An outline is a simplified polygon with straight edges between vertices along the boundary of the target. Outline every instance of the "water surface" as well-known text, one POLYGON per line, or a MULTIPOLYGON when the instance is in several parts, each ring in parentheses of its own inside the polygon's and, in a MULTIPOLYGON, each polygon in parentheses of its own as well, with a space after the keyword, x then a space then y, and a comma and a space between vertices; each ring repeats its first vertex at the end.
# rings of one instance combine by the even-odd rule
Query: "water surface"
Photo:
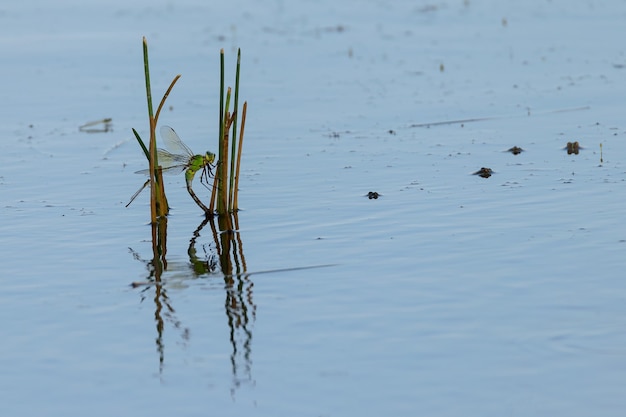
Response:
MULTIPOLYGON (((6 415, 248 415, 372 416, 389 415, 622 415, 625 380, 623 256, 626 232, 623 226, 625 131, 623 124, 626 64, 621 34, 626 8, 621 2, 324 2, 233 3, 227 8, 202 2, 58 3, 33 2, 0 7, 3 92, 0 161, 2 283, 1 411, 6 415), (240 195, 239 232, 248 272, 331 264, 336 266, 246 275, 225 279, 220 273, 194 273, 186 250, 203 217, 185 190, 183 177, 167 177, 167 194, 173 207, 168 223, 168 266, 162 287, 129 285, 151 278, 145 260, 152 258, 146 194, 126 209, 124 205, 144 180, 133 173, 146 163, 129 130, 133 127, 146 136, 147 125, 140 37, 149 38, 153 92, 159 96, 176 74, 182 74, 162 116, 197 153, 214 148, 217 129, 219 50, 225 48, 228 74, 234 74, 236 48, 242 47, 242 96, 249 104, 240 195), (113 118, 113 132, 87 134, 77 126, 105 117, 113 118), (583 148, 578 155, 568 155, 563 147, 578 140, 583 148), (483 166, 495 171, 489 179, 471 175, 483 166), (514 145, 526 150, 515 156, 505 151, 514 145), (370 190, 382 194, 376 201, 365 197, 370 190)), ((208 225, 196 240, 197 255, 209 261, 215 249, 208 225)))

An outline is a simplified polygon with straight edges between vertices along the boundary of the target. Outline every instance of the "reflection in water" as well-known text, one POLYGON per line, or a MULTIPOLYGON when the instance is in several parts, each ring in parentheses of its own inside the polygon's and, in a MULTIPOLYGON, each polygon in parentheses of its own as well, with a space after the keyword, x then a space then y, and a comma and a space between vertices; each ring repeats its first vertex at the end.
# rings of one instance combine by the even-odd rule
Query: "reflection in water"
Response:
POLYGON ((256 318, 256 306, 253 300, 253 283, 246 272, 247 270, 240 232, 237 213, 233 213, 228 216, 218 216, 218 222, 219 232, 213 217, 205 220, 194 233, 188 252, 195 271, 202 266, 211 268, 210 260, 200 261, 196 258, 195 242, 201 230, 209 221, 219 262, 224 278, 226 295, 225 304, 225 310, 230 331, 230 340, 232 348, 232 352, 230 357, 233 380, 232 392, 243 383, 252 382, 251 367, 251 355, 252 335, 251 326, 256 318))
POLYGON ((205 259, 200 259, 197 254, 196 244, 197 240, 200 236, 200 233, 209 221, 213 222, 212 217, 206 217, 204 221, 199 225, 193 233, 193 237, 190 239, 190 243, 187 251, 192 268, 195 275, 199 276, 210 273, 216 272, 218 264, 217 258, 214 253, 208 252, 205 246, 203 244, 202 248, 204 252, 205 259))
POLYGON ((148 298, 150 289, 154 287, 154 294, 153 299, 155 306, 155 311, 154 315, 156 324, 157 336, 155 341, 159 355, 159 372, 162 373, 164 365, 165 351, 165 347, 163 340, 164 324, 166 320, 172 324, 174 328, 181 330, 181 338, 186 342, 189 338, 189 329, 183 328, 180 321, 176 318, 174 310, 167 295, 166 289, 162 284, 161 278, 163 271, 167 269, 166 250, 167 228, 167 217, 162 217, 156 223, 152 224, 152 242, 153 256, 151 260, 143 260, 136 252, 131 249, 134 258, 145 263, 148 270, 148 276, 145 283, 133 284, 134 287, 143 286, 147 286, 141 292, 141 302, 148 298))
MULTIPOLYGON (((252 382, 252 362, 251 358, 252 334, 251 328, 256 318, 256 306, 253 300, 253 284, 247 271, 242 241, 240 234, 237 213, 226 216, 218 216, 216 225, 214 217, 207 217, 193 233, 188 249, 190 265, 189 279, 215 274, 219 265, 224 278, 225 308, 232 349, 230 360, 233 381, 232 394, 243 383, 252 382), (208 250, 206 245, 202 245, 203 257, 198 256, 197 244, 203 228, 210 223, 213 241, 208 250)), ((159 356, 159 371, 163 372, 165 353, 165 346, 163 341, 164 325, 166 321, 171 323, 175 328, 181 331, 181 337, 185 343, 189 341, 189 329, 184 328, 177 318, 166 291, 166 282, 161 279, 162 273, 167 270, 168 264, 166 258, 166 237, 167 219, 165 218, 152 226, 153 257, 150 261, 142 260, 134 251, 132 256, 145 263, 148 269, 148 275, 144 283, 132 283, 133 287, 146 287, 141 291, 142 302, 148 298, 148 294, 154 289, 155 318, 157 333, 156 343, 159 356)))

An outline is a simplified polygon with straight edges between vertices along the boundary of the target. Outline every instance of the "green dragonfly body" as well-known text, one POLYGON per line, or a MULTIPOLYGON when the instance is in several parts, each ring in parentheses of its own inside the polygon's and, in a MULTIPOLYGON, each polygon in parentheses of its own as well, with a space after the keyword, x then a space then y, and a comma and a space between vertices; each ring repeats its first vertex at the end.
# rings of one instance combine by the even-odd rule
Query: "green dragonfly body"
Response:
MULTIPOLYGON (((184 144, 172 128, 168 126, 163 126, 160 131, 164 143, 168 150, 162 149, 157 149, 158 162, 163 173, 168 174, 178 174, 185 170, 186 187, 193 200, 206 212, 210 211, 199 199, 194 192, 192 188, 192 183, 196 173, 202 170, 201 181, 207 185, 209 179, 212 175, 211 169, 216 155, 208 151, 203 155, 195 155, 188 146, 184 144)), ((149 180, 132 196, 127 208, 132 202, 143 190, 149 184, 149 180)), ((140 170, 135 173, 149 175, 149 170, 140 170)))

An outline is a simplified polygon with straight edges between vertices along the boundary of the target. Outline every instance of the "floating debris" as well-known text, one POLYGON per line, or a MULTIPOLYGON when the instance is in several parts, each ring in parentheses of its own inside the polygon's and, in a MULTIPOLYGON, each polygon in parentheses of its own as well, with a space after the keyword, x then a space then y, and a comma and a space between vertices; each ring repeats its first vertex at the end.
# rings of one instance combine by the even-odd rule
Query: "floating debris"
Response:
POLYGON ((600 164, 604 163, 603 162, 602 144, 602 143, 599 144, 600 148, 600 164))
POLYGON ((105 118, 100 120, 89 122, 81 126, 79 126, 79 130, 83 132, 90 133, 104 133, 112 131, 112 118, 105 118))
POLYGON ((481 169, 473 173, 472 175, 477 175, 483 178, 488 178, 493 174, 493 170, 489 168, 483 167, 481 169))
POLYGON ((368 191, 367 197, 370 199, 378 199, 379 195, 380 196, 382 195, 377 192, 374 192, 370 191, 369 193, 368 191))
POLYGON ((507 150, 507 152, 511 152, 513 155, 517 155, 524 151, 523 149, 517 146, 515 146, 507 150))
POLYGON ((562 148, 567 150, 567 154, 570 155, 570 154, 574 154, 578 155, 579 154, 579 150, 584 148, 579 146, 579 142, 577 141, 573 142, 567 142, 567 144, 565 148, 562 148))

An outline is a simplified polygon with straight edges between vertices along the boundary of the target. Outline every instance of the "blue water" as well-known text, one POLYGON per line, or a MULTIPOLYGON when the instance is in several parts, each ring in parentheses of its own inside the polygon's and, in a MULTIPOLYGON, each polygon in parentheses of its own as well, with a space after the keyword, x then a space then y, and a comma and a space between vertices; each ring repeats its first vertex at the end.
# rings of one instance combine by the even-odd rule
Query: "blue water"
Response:
MULTIPOLYGON (((222 6, 198 2, 70 3, 26 2, 0 7, 3 94, 0 150, 1 274, 0 414, 5 415, 171 415, 438 416, 623 415, 626 360, 623 277, 626 230, 622 223, 626 148, 623 125, 626 60, 621 38, 626 8, 621 2, 317 2, 236 3, 222 6), (236 48, 242 47, 242 98, 249 101, 239 215, 242 260, 252 274, 226 279, 219 272, 194 274, 187 252, 192 234, 202 220, 201 212, 186 193, 182 176, 165 178, 172 209, 168 224, 168 263, 163 286, 129 286, 152 278, 145 260, 152 257, 146 192, 128 208, 123 207, 144 179, 134 174, 146 162, 129 129, 147 133, 141 37, 148 37, 153 91, 159 97, 176 74, 182 74, 161 117, 197 152, 214 149, 217 132, 219 49, 225 49, 229 85, 233 85, 236 48), (113 132, 84 134, 79 125, 106 117, 113 118, 113 132), (575 140, 583 147, 579 155, 568 155, 564 147, 575 140), (495 174, 487 180, 471 174, 484 166, 495 174), (526 150, 517 157, 505 151, 516 144, 526 150), (261 272, 328 264, 325 268, 261 272), (368 191, 380 192, 380 199, 367 199, 368 191)), ((216 249, 208 225, 195 243, 200 257, 207 260, 216 249)))

